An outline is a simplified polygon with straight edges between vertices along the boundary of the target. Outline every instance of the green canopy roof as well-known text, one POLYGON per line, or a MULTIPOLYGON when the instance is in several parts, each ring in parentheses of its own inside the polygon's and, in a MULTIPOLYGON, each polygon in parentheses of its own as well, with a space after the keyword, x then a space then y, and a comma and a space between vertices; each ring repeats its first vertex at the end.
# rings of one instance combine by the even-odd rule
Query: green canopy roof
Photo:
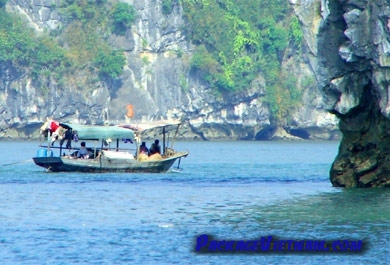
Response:
POLYGON ((118 125, 121 127, 131 129, 131 130, 141 132, 157 128, 164 127, 174 126, 175 128, 182 123, 180 122, 182 121, 172 120, 159 120, 157 121, 144 122, 142 123, 132 124, 118 125))
POLYGON ((76 124, 64 123, 64 125, 69 126, 73 131, 77 131, 78 138, 81 140, 108 139, 108 138, 115 139, 129 139, 133 140, 134 136, 133 130, 116 126, 98 126, 84 125, 76 124))

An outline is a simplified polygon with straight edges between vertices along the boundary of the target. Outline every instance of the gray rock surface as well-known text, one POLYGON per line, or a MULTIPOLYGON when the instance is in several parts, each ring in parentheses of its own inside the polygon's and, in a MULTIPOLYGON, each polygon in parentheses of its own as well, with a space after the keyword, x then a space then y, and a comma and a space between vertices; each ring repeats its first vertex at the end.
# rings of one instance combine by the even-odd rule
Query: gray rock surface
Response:
MULTIPOLYGON (((264 101, 267 85, 260 74, 249 91, 230 95, 221 95, 216 93, 200 81, 199 77, 189 71, 188 66, 194 47, 186 40, 182 30, 184 23, 180 6, 175 5, 171 14, 167 16, 162 14, 161 1, 151 0, 125 1, 135 6, 138 17, 132 28, 128 30, 125 36, 109 36, 109 42, 113 47, 124 49, 128 61, 121 77, 111 82, 97 82, 93 86, 81 89, 76 84, 86 78, 84 73, 75 74, 73 82, 68 82, 64 88, 60 88, 54 80, 47 80, 46 91, 39 90, 28 77, 4 66, 0 66, 0 138, 17 137, 33 137, 33 132, 47 116, 63 121, 97 124, 113 124, 126 122, 126 106, 132 103, 136 114, 132 121, 137 122, 163 118, 183 119, 185 123, 182 138, 211 140, 216 139, 234 140, 241 139, 250 140, 259 139, 259 135, 270 126, 270 113, 264 101)), ((292 124, 285 128, 287 132, 301 136, 306 139, 333 139, 338 137, 337 118, 326 111, 318 86, 314 83, 308 86, 300 85, 303 92, 302 107, 293 114, 292 124)), ((53 6, 60 4, 60 0, 9 0, 7 9, 25 16, 30 25, 38 32, 54 30, 66 23, 53 6)), ((307 30, 308 51, 301 55, 295 54, 285 57, 284 69, 298 78, 298 86, 306 78, 314 76, 313 69, 317 68, 315 64, 317 49, 314 30, 307 30)), ((302 7, 300 16, 304 17, 312 12, 316 5, 310 5, 308 9, 302 7)), ((319 28, 320 17, 316 17, 316 23, 314 27, 309 20, 304 23, 313 28, 319 28)), ((347 100, 340 105, 340 109, 348 110, 347 100)))
POLYGON ((339 151, 330 171, 330 180, 334 186, 347 187, 369 187, 390 186, 390 151, 389 147, 390 141, 390 103, 389 98, 390 72, 389 68, 390 64, 390 2, 385 0, 367 1, 362 0, 336 1, 327 0, 317 1, 304 0, 300 1, 291 1, 299 12, 306 5, 313 7, 299 18, 303 21, 308 21, 314 17, 317 22, 315 27, 306 24, 306 37, 313 44, 311 63, 321 86, 326 102, 326 107, 340 119, 340 129, 343 135, 339 151), (317 35, 316 44, 313 36, 317 35), (323 12, 314 12, 319 9, 323 12))

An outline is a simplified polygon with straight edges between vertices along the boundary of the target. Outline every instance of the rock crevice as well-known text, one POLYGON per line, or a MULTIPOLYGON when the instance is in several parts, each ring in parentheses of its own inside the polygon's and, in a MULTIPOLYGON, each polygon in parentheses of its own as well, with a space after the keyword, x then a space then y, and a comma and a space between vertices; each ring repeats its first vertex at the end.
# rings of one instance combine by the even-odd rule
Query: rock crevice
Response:
MULTIPOLYGON (((301 0, 301 5, 310 4, 318 6, 317 10, 326 10, 326 14, 318 12, 317 17, 322 16, 320 25, 317 29, 316 51, 313 55, 311 62, 318 81, 322 89, 328 110, 339 118, 339 127, 343 135, 338 154, 330 170, 330 180, 334 186, 343 187, 371 187, 390 186, 390 67, 390 2, 385 0, 370 1, 352 0, 348 1, 340 0, 319 0, 315 2, 307 0, 301 0)), ((308 17, 299 17, 303 20, 316 16, 312 14, 308 17)), ((305 37, 310 39, 313 33, 305 37)))

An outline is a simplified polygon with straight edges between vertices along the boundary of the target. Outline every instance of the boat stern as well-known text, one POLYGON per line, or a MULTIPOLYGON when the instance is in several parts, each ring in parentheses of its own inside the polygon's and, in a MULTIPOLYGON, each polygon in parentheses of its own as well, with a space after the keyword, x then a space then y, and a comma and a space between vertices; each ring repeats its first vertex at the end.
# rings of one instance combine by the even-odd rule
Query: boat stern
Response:
POLYGON ((41 167, 45 168, 49 170, 54 170, 60 166, 63 165, 63 162, 61 158, 59 157, 33 157, 33 160, 35 164, 41 167))

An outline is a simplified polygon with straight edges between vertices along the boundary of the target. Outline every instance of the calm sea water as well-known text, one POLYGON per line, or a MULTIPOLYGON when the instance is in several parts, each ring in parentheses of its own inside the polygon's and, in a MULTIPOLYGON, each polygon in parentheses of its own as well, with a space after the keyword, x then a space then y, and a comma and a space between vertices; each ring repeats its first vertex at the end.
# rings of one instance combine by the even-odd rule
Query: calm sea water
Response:
POLYGON ((36 154, 37 143, 0 142, 0 176, 0 264, 301 264, 390 264, 390 189, 358 189, 346 190, 332 187, 329 181, 328 171, 338 149, 338 142, 180 142, 176 144, 177 149, 189 149, 190 155, 181 162, 182 172, 162 174, 103 174, 49 173, 33 164, 31 157, 36 154), (363 240, 368 247, 364 252, 356 254, 306 254, 278 253, 246 255, 198 254, 194 252, 195 238, 201 234, 208 234, 220 239, 252 239, 270 235, 283 239, 337 240, 344 239, 363 240))

